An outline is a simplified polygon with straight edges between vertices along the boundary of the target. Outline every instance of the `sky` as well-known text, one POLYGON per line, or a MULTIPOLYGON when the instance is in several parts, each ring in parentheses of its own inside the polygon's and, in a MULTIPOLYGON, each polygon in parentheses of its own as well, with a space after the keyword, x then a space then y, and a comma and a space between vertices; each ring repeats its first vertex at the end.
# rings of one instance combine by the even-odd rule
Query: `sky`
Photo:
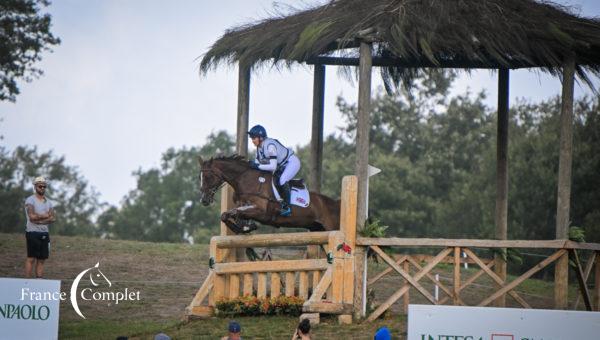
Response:
MULTIPOLYGON (((0 102, 0 142, 10 150, 20 145, 36 146, 42 152, 52 150, 56 156, 65 156, 67 164, 76 166, 79 171, 100 194, 100 200, 117 205, 136 184, 133 172, 139 169, 146 170, 159 165, 161 155, 168 149, 203 145, 209 133, 224 130, 235 135, 237 102, 237 70, 235 66, 220 68, 201 77, 198 72, 199 59, 226 30, 241 24, 268 17, 274 8, 302 7, 323 1, 224 0, 220 1, 98 0, 56 0, 45 10, 52 15, 52 32, 62 41, 36 65, 44 71, 44 75, 30 83, 21 83, 16 103, 0 102)), ((304 145, 310 142, 312 99, 312 69, 306 66, 297 66, 290 70, 264 69, 252 76, 250 95, 250 125, 263 124, 271 134, 290 146, 304 145)), ((557 95, 561 92, 559 80, 538 72, 511 70, 510 87, 511 103, 519 97, 536 102, 557 95)), ((343 122, 335 104, 337 96, 342 96, 348 102, 356 102, 358 88, 338 75, 335 67, 327 67, 324 128, 326 135, 337 131, 343 122)), ((496 107, 497 76, 487 71, 477 71, 467 75, 461 75, 455 84, 453 93, 487 91, 489 107, 496 107)), ((600 17, 600 1, 594 0, 556 1, 576 6, 586 17, 600 17)), ((381 85, 378 73, 373 72, 373 89, 381 85)), ((586 89, 576 86, 576 98, 590 92, 586 89)))

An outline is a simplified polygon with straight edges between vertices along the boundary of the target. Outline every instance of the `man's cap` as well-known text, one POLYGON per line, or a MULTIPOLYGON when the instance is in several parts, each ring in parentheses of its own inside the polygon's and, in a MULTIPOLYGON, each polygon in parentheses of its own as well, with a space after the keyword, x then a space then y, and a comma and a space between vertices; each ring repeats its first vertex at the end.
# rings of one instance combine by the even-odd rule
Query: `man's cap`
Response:
POLYGON ((231 321, 229 324, 229 332, 233 333, 237 333, 241 332, 241 327, 239 323, 235 321, 231 321))
POLYGON ((44 177, 40 176, 39 176, 35 178, 33 184, 44 183, 46 183, 46 179, 44 177))
POLYGON ((171 337, 163 333, 159 333, 154 336, 154 340, 171 340, 171 337))

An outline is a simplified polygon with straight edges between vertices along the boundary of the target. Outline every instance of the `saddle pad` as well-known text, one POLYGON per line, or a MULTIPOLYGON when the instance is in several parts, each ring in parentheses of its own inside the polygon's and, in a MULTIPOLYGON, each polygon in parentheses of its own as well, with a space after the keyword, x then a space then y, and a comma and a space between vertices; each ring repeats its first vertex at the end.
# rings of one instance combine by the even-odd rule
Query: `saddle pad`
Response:
MULTIPOLYGON (((294 187, 291 188, 290 204, 305 208, 309 206, 310 202, 310 195, 308 190, 304 184, 302 188, 294 187)), ((273 182, 272 183, 272 187, 275 198, 280 202, 281 198, 273 182)))

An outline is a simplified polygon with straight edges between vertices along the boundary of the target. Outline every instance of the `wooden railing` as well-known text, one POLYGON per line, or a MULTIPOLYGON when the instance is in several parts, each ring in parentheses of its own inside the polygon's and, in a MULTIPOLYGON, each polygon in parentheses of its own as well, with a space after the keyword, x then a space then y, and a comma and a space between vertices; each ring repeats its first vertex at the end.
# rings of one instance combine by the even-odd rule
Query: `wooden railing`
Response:
MULTIPOLYGON (((571 255, 581 294, 587 310, 599 310, 600 302, 600 284, 600 244, 586 243, 579 243, 566 240, 533 241, 515 240, 480 240, 458 239, 364 238, 360 237, 356 240, 357 246, 364 246, 371 249, 390 267, 379 273, 367 281, 367 286, 372 285, 386 275, 392 272, 397 272, 402 278, 404 284, 375 309, 367 318, 368 322, 374 320, 391 307, 395 302, 404 296, 404 304, 408 304, 410 289, 417 290, 429 303, 437 305, 450 302, 455 305, 466 305, 461 296, 462 291, 474 283, 484 274, 490 277, 496 285, 496 290, 475 305, 480 306, 488 306, 497 299, 507 294, 513 298, 522 308, 531 308, 531 305, 514 289, 526 280, 541 270, 562 257, 567 257, 571 255), (551 254, 521 275, 509 282, 503 280, 493 271, 494 261, 482 259, 473 252, 473 248, 525 248, 552 249, 551 254), (382 246, 413 248, 417 247, 442 248, 437 255, 428 257, 420 256, 419 260, 415 259, 413 255, 401 255, 395 259, 381 250, 382 246), (431 271, 442 262, 448 262, 449 256, 453 265, 452 287, 447 287, 432 276, 431 271), (434 282, 447 297, 437 301, 429 291, 425 289, 420 281, 423 277, 434 282), (468 262, 476 264, 480 269, 465 280, 461 276, 461 265, 468 262), (592 255, 584 271, 581 266, 578 254, 579 250, 592 250, 592 255), (594 291, 595 301, 592 301, 587 284, 594 263, 595 265, 595 282, 594 291), (463 252, 469 257, 460 257, 463 252), (415 274, 409 274, 412 267, 415 274)), ((562 300, 568 294, 567 287, 555 290, 555 294, 564 295, 559 297, 555 296, 555 300, 562 300)))

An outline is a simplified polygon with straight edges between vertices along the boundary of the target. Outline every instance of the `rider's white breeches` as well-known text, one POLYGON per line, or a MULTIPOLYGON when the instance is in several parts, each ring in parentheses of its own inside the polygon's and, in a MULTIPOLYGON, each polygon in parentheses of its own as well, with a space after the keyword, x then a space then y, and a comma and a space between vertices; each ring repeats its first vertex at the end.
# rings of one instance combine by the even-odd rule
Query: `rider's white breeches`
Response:
POLYGON ((301 163, 300 165, 300 161, 296 155, 292 155, 288 160, 288 164, 286 165, 285 169, 280 177, 280 183, 278 184, 282 185, 292 179, 293 179, 300 169, 301 163))

